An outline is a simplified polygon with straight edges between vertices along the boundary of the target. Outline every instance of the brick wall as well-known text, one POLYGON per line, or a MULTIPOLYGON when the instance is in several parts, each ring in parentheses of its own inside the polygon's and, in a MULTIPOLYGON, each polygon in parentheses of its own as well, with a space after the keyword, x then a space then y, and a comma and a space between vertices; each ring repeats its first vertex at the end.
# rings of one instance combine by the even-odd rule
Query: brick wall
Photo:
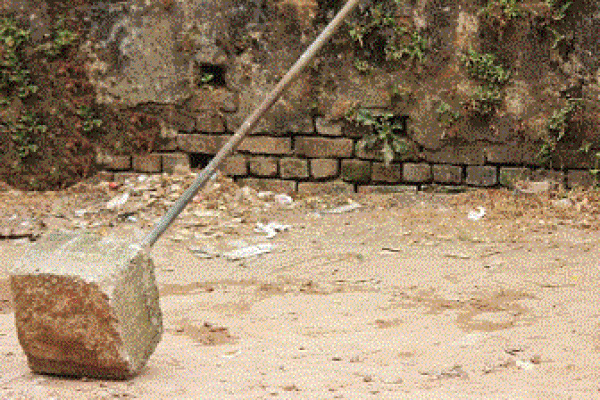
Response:
MULTIPOLYGON (((245 184, 253 185, 262 189, 286 192, 307 192, 311 193, 392 191, 417 189, 427 186, 449 186, 494 187, 508 184, 522 178, 535 179, 553 178, 568 187, 594 185, 594 176, 584 167, 555 170, 542 169, 535 161, 535 147, 529 147, 531 154, 527 155, 525 151, 528 147, 520 143, 508 145, 490 144, 486 141, 470 143, 449 143, 435 150, 422 148, 386 166, 380 151, 366 150, 358 145, 362 137, 342 122, 336 123, 317 118, 312 132, 261 134, 253 134, 244 140, 234 155, 230 156, 221 167, 222 172, 245 184)), ((97 160, 106 170, 152 173, 185 171, 191 168, 191 158, 209 160, 231 136, 227 131, 199 133, 196 129, 190 132, 181 131, 162 144, 161 151, 144 155, 122 156, 103 156, 97 160)))

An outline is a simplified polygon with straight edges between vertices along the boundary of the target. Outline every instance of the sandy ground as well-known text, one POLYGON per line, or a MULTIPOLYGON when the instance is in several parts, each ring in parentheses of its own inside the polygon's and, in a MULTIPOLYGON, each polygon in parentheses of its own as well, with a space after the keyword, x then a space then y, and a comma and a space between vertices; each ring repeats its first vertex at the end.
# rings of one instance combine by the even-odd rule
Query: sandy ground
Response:
POLYGON ((0 399, 274 399, 600 399, 600 255, 598 231, 571 219, 567 222, 527 215, 519 219, 490 214, 477 221, 467 219, 468 210, 476 207, 478 196, 472 196, 469 204, 455 205, 444 196, 396 195, 383 198, 356 199, 366 207, 343 214, 325 214, 303 209, 279 210, 262 213, 259 219, 291 225, 290 229, 269 240, 250 229, 201 241, 173 240, 177 227, 153 249, 165 326, 164 337, 142 373, 130 381, 106 381, 33 375, 16 337, 6 270, 1 269, 31 243, 24 240, 0 240, 0 399), (219 252, 228 247, 269 242, 276 246, 271 253, 232 262, 222 257, 202 258, 188 249, 201 245, 219 252))

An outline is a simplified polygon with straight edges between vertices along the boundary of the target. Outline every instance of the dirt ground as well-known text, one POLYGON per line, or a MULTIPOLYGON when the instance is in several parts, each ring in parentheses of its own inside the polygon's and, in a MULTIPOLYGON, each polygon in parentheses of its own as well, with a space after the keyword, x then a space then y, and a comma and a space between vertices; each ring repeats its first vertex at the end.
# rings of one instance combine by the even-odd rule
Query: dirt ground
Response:
MULTIPOLYGON (((600 399, 600 254, 596 204, 583 192, 554 196, 525 196, 506 191, 478 191, 460 195, 406 194, 354 196, 348 204, 361 203, 360 209, 335 214, 307 206, 313 199, 297 207, 270 207, 244 215, 250 223, 212 235, 182 235, 182 224, 174 226, 153 250, 165 327, 164 337, 142 373, 130 381, 71 379, 31 374, 17 339, 5 267, 32 243, 23 238, 0 240, 0 399, 108 399, 115 398, 166 399, 539 399, 600 399), (262 243, 275 245, 270 253, 238 260, 218 256, 227 250, 262 243), (252 229, 256 221, 285 223, 290 228, 270 239, 252 229), (468 212, 484 206, 486 213, 481 219, 468 219, 468 212)), ((123 234, 144 226, 140 221, 113 225, 111 232, 123 234)))

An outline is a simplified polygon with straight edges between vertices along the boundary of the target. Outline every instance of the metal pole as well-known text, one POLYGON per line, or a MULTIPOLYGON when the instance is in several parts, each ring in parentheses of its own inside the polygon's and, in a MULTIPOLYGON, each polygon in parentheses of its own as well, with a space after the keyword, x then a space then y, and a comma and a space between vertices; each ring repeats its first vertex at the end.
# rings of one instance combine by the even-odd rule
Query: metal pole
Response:
POLYGON ((358 4, 360 0, 348 0, 346 4, 296 62, 281 80, 249 117, 244 122, 230 139, 196 178, 192 184, 157 223, 152 230, 142 241, 142 245, 152 246, 193 198, 199 190, 203 188, 208 180, 212 176, 223 161, 228 156, 235 150, 244 138, 256 125, 260 119, 278 99, 284 91, 301 72, 333 34, 348 15, 358 4))

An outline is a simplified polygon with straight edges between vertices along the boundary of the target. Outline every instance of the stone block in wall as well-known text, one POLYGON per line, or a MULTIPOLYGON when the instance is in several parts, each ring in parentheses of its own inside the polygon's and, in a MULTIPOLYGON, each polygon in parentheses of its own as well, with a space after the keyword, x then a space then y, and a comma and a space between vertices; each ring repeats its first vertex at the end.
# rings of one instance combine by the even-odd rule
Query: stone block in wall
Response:
POLYGON ((96 163, 100 165, 105 169, 118 171, 121 170, 127 170, 131 169, 131 156, 125 155, 111 155, 103 153, 98 153, 96 156, 96 163))
POLYGON ((292 158, 283 158, 279 160, 280 172, 281 177, 285 179, 294 178, 301 179, 305 179, 309 177, 308 164, 308 160, 304 159, 292 158))
POLYGON ((220 171, 224 174, 228 176, 243 176, 248 175, 248 163, 246 157, 242 155, 234 155, 226 158, 223 162, 220 167, 220 171))
POLYGON ((180 131, 189 133, 193 132, 196 126, 196 117, 186 114, 178 110, 174 110, 169 114, 168 121, 168 125, 173 129, 180 131))
POLYGON ((220 113, 208 110, 198 112, 195 122, 195 127, 196 131, 210 133, 222 133, 226 131, 226 127, 225 122, 223 117, 220 113))
POLYGON ((358 187, 357 193, 364 194, 378 193, 382 194, 389 193, 397 193, 416 194, 418 191, 418 186, 414 185, 362 185, 358 187))
POLYGON ((298 136, 295 141, 295 151, 297 155, 301 156, 318 158, 339 157, 351 157, 353 152, 353 142, 351 139, 343 138, 322 138, 318 137, 298 136))
POLYGON ((597 176, 593 175, 589 170, 583 170, 569 170, 567 174, 567 183, 569 188, 580 187, 584 187, 588 188, 597 185, 599 182, 597 176))
POLYGON ((371 179, 376 182, 381 182, 394 183, 402 181, 402 165, 396 164, 392 164, 387 167, 384 163, 376 162, 373 165, 371 179))
POLYGON ((160 173, 162 168, 161 163, 161 154, 146 154, 144 155, 133 155, 133 169, 137 172, 154 173, 160 173))
POLYGON ((300 193, 316 195, 329 194, 354 193, 354 185, 345 182, 335 181, 330 182, 298 182, 298 192, 300 193))
POLYGON ((365 183, 371 181, 371 163, 368 161, 351 159, 347 160, 341 160, 341 176, 344 181, 352 182, 357 183, 365 183))
POLYGON ((432 170, 431 165, 424 163, 405 163, 403 166, 403 175, 404 181, 409 182, 422 183, 431 181, 432 177, 432 170))
POLYGON ((231 137, 227 135, 193 134, 179 134, 177 137, 178 148, 187 153, 216 154, 225 143, 231 137))
POLYGON ((311 176, 316 179, 335 178, 339 173, 339 161, 336 159, 311 159, 310 162, 311 176))
POLYGON ((316 126, 316 132, 319 134, 329 136, 343 136, 342 129, 342 123, 332 121, 326 118, 318 117, 315 122, 316 126))
POLYGON ((466 169, 466 182, 468 185, 479 186, 487 187, 496 185, 498 182, 498 174, 497 167, 493 166, 468 166, 466 169))
POLYGON ((239 146, 237 151, 249 152, 255 154, 262 154, 281 155, 290 154, 292 149, 291 138, 283 137, 257 136, 250 136, 245 138, 239 146))
POLYGON ((162 171, 170 174, 177 173, 183 174, 190 172, 190 162, 188 154, 174 153, 161 154, 162 160, 162 171))
POLYGON ((278 164, 277 160, 273 158, 263 157, 257 157, 249 159, 249 164, 250 174, 261 177, 274 177, 278 175, 278 164))
POLYGON ((377 147, 371 148, 367 148, 359 143, 361 142, 357 142, 356 146, 356 157, 361 159, 372 160, 383 161, 383 155, 380 149, 376 148, 377 147))
POLYGON ((569 169, 573 169, 594 168, 596 162, 593 151, 586 153, 577 149, 573 150, 561 149, 557 149, 552 156, 552 167, 559 169, 565 168, 569 169))
POLYGON ((277 193, 291 193, 296 191, 297 185, 295 181, 291 180, 271 179, 249 178, 243 178, 235 181, 242 186, 249 186, 254 188, 258 190, 269 191, 277 193))
POLYGON ((502 186, 509 187, 513 187, 514 183, 520 181, 525 180, 531 178, 532 172, 529 168, 521 167, 500 167, 499 174, 499 182, 502 186))
POLYGON ((473 143, 472 145, 461 145, 453 146, 449 145, 438 150, 433 151, 431 150, 425 150, 420 154, 424 160, 435 164, 448 164, 483 165, 485 162, 484 146, 473 143))
POLYGON ((539 146, 533 143, 527 142, 517 142, 519 143, 503 144, 494 144, 486 146, 484 150, 485 158, 488 163, 501 164, 514 164, 539 165, 540 161, 536 156, 539 151, 539 146))
POLYGON ((194 115, 200 112, 208 110, 228 112, 235 112, 239 105, 239 96, 235 93, 228 89, 223 87, 217 87, 209 85, 206 85, 195 89, 194 93, 184 105, 190 114, 194 115))
POLYGON ((455 165, 441 164, 437 164, 432 166, 433 176, 433 181, 437 183, 450 183, 457 184, 461 183, 462 179, 462 167, 455 165))

